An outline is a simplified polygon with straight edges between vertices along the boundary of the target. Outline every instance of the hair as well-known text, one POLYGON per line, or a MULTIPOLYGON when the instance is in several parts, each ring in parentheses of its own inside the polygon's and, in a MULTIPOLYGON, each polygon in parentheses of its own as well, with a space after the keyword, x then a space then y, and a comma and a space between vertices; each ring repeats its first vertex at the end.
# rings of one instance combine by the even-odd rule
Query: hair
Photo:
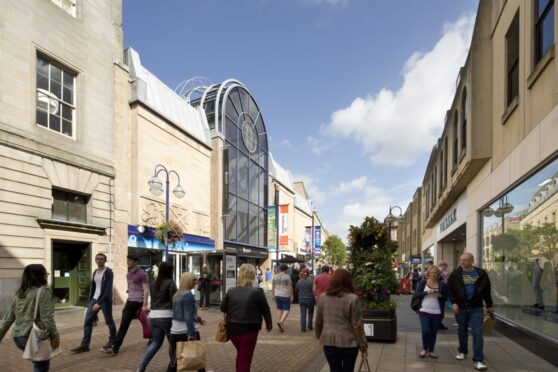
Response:
POLYGON ((239 271, 237 281, 237 286, 242 287, 250 287, 254 286, 254 284, 256 273, 255 267, 253 265, 245 263, 241 265, 239 271))
POLYGON ((352 274, 347 270, 342 268, 335 271, 334 272, 331 279, 331 284, 327 291, 327 295, 341 297, 345 293, 354 293, 354 288, 352 280, 352 274))
POLYGON ((305 278, 306 278, 310 275, 310 271, 307 269, 302 269, 300 273, 300 277, 304 279, 305 278))
POLYGON ((194 289, 195 278, 195 274, 191 272, 186 272, 181 275, 179 283, 179 287, 177 291, 174 295, 173 297, 173 301, 174 301, 181 295, 185 292, 190 291, 193 287, 194 289))
POLYGON ((24 298, 26 290, 32 287, 40 287, 47 284, 47 280, 45 277, 47 273, 46 268, 41 264, 30 264, 25 267, 22 275, 21 284, 19 288, 16 293, 20 298, 24 298))
POLYGON ((426 277, 428 277, 430 272, 433 271, 435 271, 439 279, 441 271, 439 267, 440 266, 434 265, 430 265, 427 270, 426 273, 426 277))
POLYGON ((322 267, 322 271, 320 272, 325 273, 329 273, 329 266, 327 265, 323 265, 322 267))
POLYGON ((95 257, 100 256, 102 256, 106 262, 107 259, 107 256, 103 253, 97 253, 95 256, 95 257))
POLYGON ((287 264, 281 263, 283 264, 280 264, 278 268, 279 268, 279 271, 287 271, 288 269, 288 268, 287 264))
POLYGON ((155 293, 160 291, 162 282, 166 279, 171 279, 172 281, 173 275, 173 266, 171 262, 162 262, 158 267, 158 274, 156 279, 154 283, 154 289, 155 293))

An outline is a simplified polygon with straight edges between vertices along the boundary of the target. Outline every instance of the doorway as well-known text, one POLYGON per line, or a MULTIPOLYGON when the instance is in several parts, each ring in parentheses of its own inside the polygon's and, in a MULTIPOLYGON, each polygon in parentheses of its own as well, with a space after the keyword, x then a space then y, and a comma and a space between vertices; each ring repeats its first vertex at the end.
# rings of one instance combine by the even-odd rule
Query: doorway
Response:
POLYGON ((91 276, 90 243, 81 243, 61 241, 53 241, 52 246, 52 253, 53 293, 55 307, 82 306, 86 306, 89 300, 90 280, 91 276))

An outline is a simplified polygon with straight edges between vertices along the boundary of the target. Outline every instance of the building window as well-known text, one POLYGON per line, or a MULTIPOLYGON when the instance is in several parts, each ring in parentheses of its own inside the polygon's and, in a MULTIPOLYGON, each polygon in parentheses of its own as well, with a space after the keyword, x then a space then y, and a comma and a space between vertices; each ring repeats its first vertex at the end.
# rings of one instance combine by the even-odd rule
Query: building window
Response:
POLYGON ((443 162, 443 170, 444 176, 443 180, 444 188, 447 184, 448 174, 448 138, 446 135, 444 142, 443 162))
POLYGON ((74 129, 75 111, 75 74, 58 64, 52 62, 42 57, 37 56, 36 69, 36 123, 41 126, 73 138, 74 129))
POLYGON ((444 149, 441 150, 440 159, 440 183, 439 181, 440 187, 439 193, 441 196, 444 187, 445 185, 445 177, 444 160, 445 154, 444 149))
POLYGON ((514 18, 506 34, 506 49, 507 93, 507 99, 506 106, 510 105, 514 98, 518 96, 519 92, 519 13, 514 18))
POLYGON ((546 52, 554 43, 554 0, 536 0, 535 19, 535 64, 543 57, 546 52))
POLYGON ((465 151, 467 144, 467 118, 468 120, 467 113, 467 94, 466 90, 463 91, 462 104, 461 109, 462 113, 461 138, 461 145, 462 151, 465 151))
POLYGON ((459 145, 459 134, 458 125, 459 127, 458 120, 458 113, 456 109, 454 116, 453 127, 454 144, 453 145, 453 163, 455 168, 457 164, 458 163, 459 145))
POLYGON ((51 3, 52 2, 61 8, 69 14, 74 17, 76 17, 76 6, 77 0, 51 0, 51 3))
POLYGON ((52 211, 52 219, 72 222, 85 223, 87 222, 87 217, 86 208, 87 210, 88 197, 83 195, 68 192, 56 189, 54 189, 52 193, 53 198, 52 211))

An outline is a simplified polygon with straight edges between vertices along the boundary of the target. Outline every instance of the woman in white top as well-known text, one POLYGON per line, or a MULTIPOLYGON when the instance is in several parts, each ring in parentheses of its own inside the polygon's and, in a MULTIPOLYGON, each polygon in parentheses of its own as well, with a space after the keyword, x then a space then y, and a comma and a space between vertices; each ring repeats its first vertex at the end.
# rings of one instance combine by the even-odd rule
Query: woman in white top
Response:
POLYGON ((422 331, 423 350, 419 354, 420 358, 424 358, 428 355, 434 359, 438 358, 437 354, 433 353, 436 341, 437 331, 443 316, 444 308, 444 304, 447 298, 447 289, 445 283, 440 277, 440 271, 439 267, 435 265, 431 265, 426 272, 425 278, 418 284, 413 297, 417 297, 422 298, 422 303, 418 313, 422 331))

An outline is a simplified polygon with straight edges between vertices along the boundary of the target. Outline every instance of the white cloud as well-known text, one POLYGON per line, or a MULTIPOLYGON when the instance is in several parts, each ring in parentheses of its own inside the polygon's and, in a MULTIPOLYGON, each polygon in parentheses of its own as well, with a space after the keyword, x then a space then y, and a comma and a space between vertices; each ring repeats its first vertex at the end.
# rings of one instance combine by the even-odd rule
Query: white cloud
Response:
POLYGON ((331 190, 331 194, 335 195, 336 194, 343 194, 363 190, 368 180, 366 176, 362 176, 348 182, 342 182, 336 187, 331 190))
POLYGON ((324 153, 334 147, 334 141, 330 139, 326 138, 318 138, 310 136, 309 135, 306 139, 306 140, 308 147, 311 151, 317 155, 320 155, 324 153))
POLYGON ((358 97, 347 107, 334 112, 331 116, 331 122, 321 131, 329 138, 349 138, 360 144, 373 163, 377 165, 408 166, 421 154, 430 151, 441 131, 445 114, 451 105, 455 90, 455 82, 459 69, 463 64, 467 55, 474 23, 474 15, 465 15, 454 23, 448 24, 444 27, 443 34, 431 51, 424 53, 416 52, 411 55, 403 67, 404 82, 396 92, 385 87, 377 93, 364 98, 358 97))
POLYGON ((282 147, 283 148, 290 149, 292 148, 292 144, 290 140, 286 139, 280 140, 278 141, 274 138, 270 136, 268 137, 270 145, 270 146, 274 148, 278 148, 282 147))

